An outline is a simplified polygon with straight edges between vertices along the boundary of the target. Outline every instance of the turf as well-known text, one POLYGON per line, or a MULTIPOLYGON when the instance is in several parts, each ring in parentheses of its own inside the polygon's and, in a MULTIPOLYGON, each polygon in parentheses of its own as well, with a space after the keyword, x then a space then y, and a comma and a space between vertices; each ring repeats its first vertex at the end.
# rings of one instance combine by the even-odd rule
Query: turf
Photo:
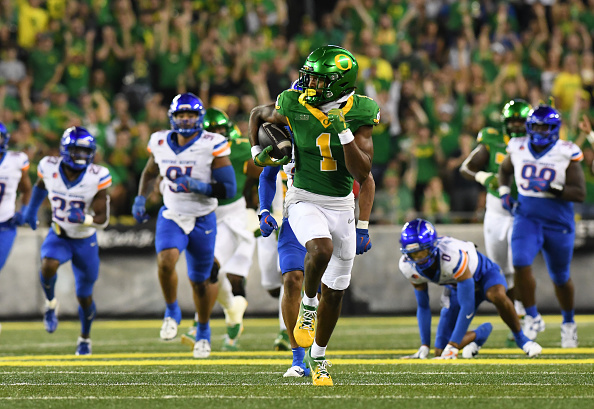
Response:
MULTIPOLYGON (((175 408, 188 407, 240 409, 320 406, 325 409, 368 408, 501 408, 594 408, 594 316, 577 316, 580 345, 577 349, 560 349, 559 316, 545 316, 547 330, 538 336, 545 352, 538 359, 527 359, 519 348, 506 348, 507 329, 498 317, 476 317, 471 328, 487 320, 494 324, 494 331, 476 359, 443 362, 436 360, 401 360, 402 356, 415 352, 419 342, 415 317, 341 318, 328 348, 327 357, 334 365, 330 368, 335 387, 313 387, 310 378, 282 378, 283 373, 291 364, 291 352, 274 352, 271 347, 278 331, 278 321, 273 319, 246 319, 239 352, 219 352, 224 331, 222 319, 213 320, 213 354, 206 360, 193 359, 190 349, 176 340, 162 343, 158 337, 160 322, 155 320, 133 321, 96 321, 93 327, 93 356, 76 358, 74 351, 80 323, 73 321, 61 321, 55 334, 46 334, 41 322, 3 322, 0 338, 0 407, 21 408, 175 408)), ((183 332, 191 322, 186 320, 179 329, 183 332)))

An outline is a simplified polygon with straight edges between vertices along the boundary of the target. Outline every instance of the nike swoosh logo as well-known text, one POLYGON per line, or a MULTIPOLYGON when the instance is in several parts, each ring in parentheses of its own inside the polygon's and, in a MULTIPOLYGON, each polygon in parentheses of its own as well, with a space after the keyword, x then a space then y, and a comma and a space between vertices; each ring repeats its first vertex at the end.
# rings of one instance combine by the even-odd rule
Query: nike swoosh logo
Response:
POLYGON ((348 222, 348 224, 352 223, 354 221, 354 217, 353 219, 349 219, 348 222))
POLYGON ((94 312, 89 316, 88 315, 87 320, 93 320, 94 316, 95 316, 95 312, 94 312))
POLYGON ((466 316, 467 320, 468 319, 472 318, 473 314, 472 312, 471 314, 467 315, 466 316))
POLYGON ((97 246, 97 242, 94 242, 89 245, 92 247, 97 246))
POLYGON ((207 235, 213 232, 213 229, 209 230, 206 230, 205 233, 207 235))

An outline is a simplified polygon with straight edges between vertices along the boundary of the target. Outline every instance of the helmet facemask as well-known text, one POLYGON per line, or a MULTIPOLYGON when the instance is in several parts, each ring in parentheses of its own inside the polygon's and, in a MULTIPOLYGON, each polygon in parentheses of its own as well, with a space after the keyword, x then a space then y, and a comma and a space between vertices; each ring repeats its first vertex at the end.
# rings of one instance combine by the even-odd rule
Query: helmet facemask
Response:
POLYGON ((358 65, 353 55, 347 50, 337 46, 325 46, 317 49, 309 55, 304 65, 299 71, 299 78, 298 82, 303 89, 301 92, 305 93, 304 99, 309 105, 317 106, 329 102, 335 101, 355 90, 355 83, 358 71, 358 65))

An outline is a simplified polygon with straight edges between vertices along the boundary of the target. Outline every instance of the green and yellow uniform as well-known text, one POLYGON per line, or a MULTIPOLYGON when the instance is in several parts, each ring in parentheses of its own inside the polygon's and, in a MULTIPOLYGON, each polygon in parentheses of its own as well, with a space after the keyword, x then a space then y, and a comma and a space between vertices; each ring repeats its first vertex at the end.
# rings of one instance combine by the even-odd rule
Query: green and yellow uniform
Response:
MULTIPOLYGON (((489 153, 489 162, 485 170, 494 174, 497 175, 500 166, 507 154, 506 149, 507 144, 510 138, 497 129, 490 127, 486 127, 480 130, 477 137, 477 143, 484 145, 489 153)), ((488 193, 493 195, 499 197, 498 189, 494 189, 489 185, 486 186, 488 193)))
POLYGON ((232 198, 228 199, 218 199, 219 206, 221 206, 232 203, 243 197, 243 192, 247 178, 246 169, 247 163, 251 158, 250 143, 248 138, 241 137, 239 130, 235 127, 237 136, 230 138, 229 142, 231 146, 230 160, 234 170, 235 174, 237 189, 236 195, 232 198))
MULTIPOLYGON (((276 102, 276 110, 287 118, 294 137, 295 169, 294 186, 312 193, 336 197, 346 197, 352 190, 353 178, 346 167, 343 148, 338 135, 331 125, 326 114, 317 108, 305 102, 301 103, 299 100, 301 93, 295 90, 286 90, 279 95, 276 102)), ((361 126, 372 126, 379 123, 379 107, 371 98, 356 94, 349 97, 342 108, 346 121, 354 132, 361 126)))

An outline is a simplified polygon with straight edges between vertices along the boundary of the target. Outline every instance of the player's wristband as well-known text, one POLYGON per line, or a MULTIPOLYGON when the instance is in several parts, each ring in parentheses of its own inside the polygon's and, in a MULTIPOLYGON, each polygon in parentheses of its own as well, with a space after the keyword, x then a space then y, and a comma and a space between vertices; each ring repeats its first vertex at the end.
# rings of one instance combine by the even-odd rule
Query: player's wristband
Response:
POLYGON ((338 134, 340 141, 342 145, 346 145, 354 140, 354 136, 352 132, 349 128, 348 128, 343 131, 339 133, 338 134))
POLYGON ((510 194, 511 192, 511 188, 508 186, 500 186, 498 190, 499 196, 502 196, 506 194, 510 194))
POLYGON ((261 209, 259 212, 258 216, 259 214, 259 216, 263 214, 261 213, 268 212, 270 213, 269 209, 261 209))
POLYGON ((590 131, 588 135, 586 137, 588 141, 591 145, 594 145, 594 130, 592 131, 590 131))
POLYGON ((368 229, 369 223, 369 221, 365 221, 359 220, 357 223, 356 228, 359 229, 368 229))
POLYGON ((92 215, 87 214, 86 213, 85 218, 82 224, 85 226, 90 226, 94 223, 94 219, 92 215))
POLYGON ((480 171, 475 174, 475 180, 479 183, 484 186, 486 182, 489 177, 493 176, 493 173, 490 172, 480 171))
POLYGON ((260 153, 261 153, 263 149, 259 145, 255 145, 251 147, 251 154, 253 159, 260 153))

